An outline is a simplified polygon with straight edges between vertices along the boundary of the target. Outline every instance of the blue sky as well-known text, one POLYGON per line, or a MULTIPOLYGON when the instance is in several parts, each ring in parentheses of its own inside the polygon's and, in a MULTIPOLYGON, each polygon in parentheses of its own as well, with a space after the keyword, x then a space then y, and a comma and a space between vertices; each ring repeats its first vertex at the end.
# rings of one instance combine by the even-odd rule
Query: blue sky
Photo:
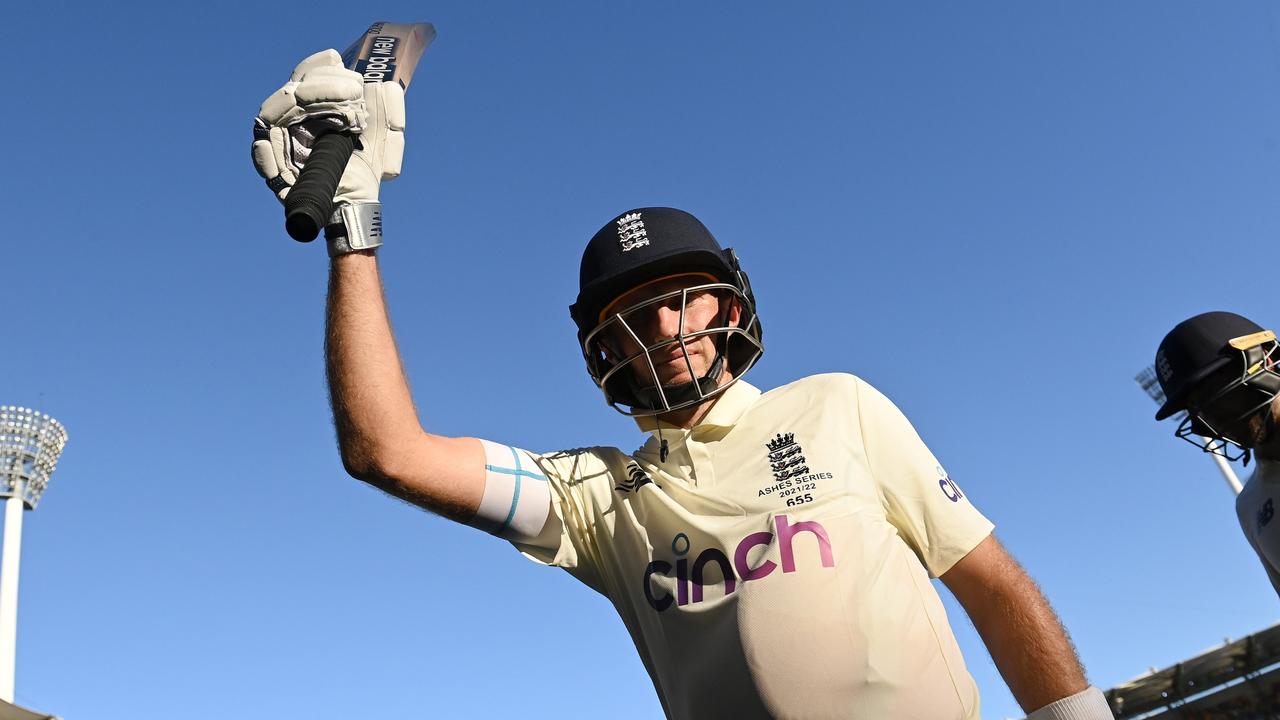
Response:
MULTIPOLYGON (((607 602, 559 571, 534 567, 501 542, 420 512, 345 477, 336 454, 322 379, 321 330, 326 263, 322 247, 297 245, 283 234, 280 209, 249 164, 250 124, 259 104, 309 52, 347 44, 373 20, 433 21, 440 32, 410 90, 404 176, 385 187, 384 277, 402 352, 426 428, 546 450, 591 444, 638 445, 635 425, 607 408, 583 370, 567 312, 585 239, 620 209, 667 204, 691 210, 742 257, 755 285, 768 351, 748 380, 766 389, 818 371, 853 371, 893 398, 1047 593, 1069 628, 1095 683, 1104 688, 1277 622, 1277 598, 1237 528, 1230 496, 1210 461, 1176 439, 1132 380, 1171 325, 1203 310, 1228 309, 1280 326, 1272 276, 1280 257, 1280 17, 1269 3, 463 3, 352 5, 321 0, 307 4, 26 3, 4 10, 2 55, 11 72, 4 275, 8 343, 0 358, 0 403, 33 406, 64 422, 71 439, 40 510, 26 517, 19 622, 17 701, 70 718, 221 717, 657 717, 661 710, 628 637, 607 602)), ((945 598, 990 718, 1020 715, 972 628, 945 598)))

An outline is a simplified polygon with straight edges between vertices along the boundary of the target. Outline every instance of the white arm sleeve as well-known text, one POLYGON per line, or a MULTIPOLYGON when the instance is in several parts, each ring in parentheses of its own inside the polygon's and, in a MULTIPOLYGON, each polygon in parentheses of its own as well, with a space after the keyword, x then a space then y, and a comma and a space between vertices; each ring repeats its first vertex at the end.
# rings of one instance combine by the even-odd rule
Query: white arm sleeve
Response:
POLYGON ((485 453, 485 486, 479 509, 469 524, 508 541, 527 558, 539 564, 560 567, 601 594, 608 594, 599 573, 598 552, 581 499, 572 489, 576 480, 596 474, 611 488, 613 484, 606 467, 596 455, 588 451, 568 451, 549 454, 539 454, 489 441, 481 440, 485 453))
POLYGON ((540 537, 552 517, 550 492, 547 479, 532 456, 526 451, 481 439, 485 454, 485 487, 480 505, 471 525, 515 543, 532 544, 540 537))

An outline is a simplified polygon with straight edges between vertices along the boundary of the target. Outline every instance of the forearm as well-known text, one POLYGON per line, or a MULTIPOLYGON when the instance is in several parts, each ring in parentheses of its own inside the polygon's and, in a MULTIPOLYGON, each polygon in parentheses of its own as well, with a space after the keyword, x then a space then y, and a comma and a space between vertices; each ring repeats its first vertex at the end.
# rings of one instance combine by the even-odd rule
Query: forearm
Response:
MULTIPOLYGON (((941 580, 951 590, 974 624, 1011 692, 1025 711, 1032 712, 1088 688, 1083 669, 1065 630, 1037 585, 994 536, 989 536, 940 576, 941 580)), ((1098 717, 1110 717, 1104 710, 1098 717)))
POLYGON ((1033 580, 1023 574, 1004 585, 986 588, 973 606, 981 609, 970 612, 970 616, 1011 692, 1024 710, 1030 712, 1068 696, 1081 692, 1089 686, 1083 669, 1067 633, 1033 580))
POLYGON ((354 253, 334 258, 331 265, 326 320, 326 367, 332 410, 344 465, 353 476, 374 481, 393 460, 396 449, 407 447, 422 433, 390 325, 375 257, 368 253, 354 253))

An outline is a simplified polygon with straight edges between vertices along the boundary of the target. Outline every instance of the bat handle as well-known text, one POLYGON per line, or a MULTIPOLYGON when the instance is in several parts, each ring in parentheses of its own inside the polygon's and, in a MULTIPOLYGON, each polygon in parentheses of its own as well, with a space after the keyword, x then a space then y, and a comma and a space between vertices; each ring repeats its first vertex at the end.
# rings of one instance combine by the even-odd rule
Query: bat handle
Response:
POLYGON ((332 214, 334 197, 341 177, 354 148, 354 138, 348 133, 333 132, 322 135, 316 141, 297 181, 290 190, 285 199, 286 230, 291 237, 300 242, 309 242, 315 239, 332 214))

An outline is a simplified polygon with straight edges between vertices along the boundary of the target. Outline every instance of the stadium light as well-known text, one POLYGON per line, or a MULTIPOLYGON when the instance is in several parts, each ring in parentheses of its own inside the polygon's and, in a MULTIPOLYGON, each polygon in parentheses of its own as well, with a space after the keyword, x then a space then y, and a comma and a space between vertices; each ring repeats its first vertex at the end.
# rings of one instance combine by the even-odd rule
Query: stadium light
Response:
MULTIPOLYGON (((1149 366, 1134 377, 1137 383, 1159 407, 1165 403, 1166 397, 1159 383, 1153 367, 1149 366)), ((1231 490, 1238 496, 1242 490, 1242 485, 1228 461, 1221 455, 1215 452, 1208 453, 1215 462, 1231 490)), ((1211 446, 1210 440, 1201 436, 1206 448, 1215 449, 1222 442, 1214 440, 1211 446)), ((1171 417, 1180 424, 1186 417, 1186 411, 1180 411, 1171 417)))
POLYGON ((5 498, 3 544, 0 554, 0 699, 13 703, 15 676, 17 599, 22 518, 23 509, 34 510, 44 492, 68 437, 62 425, 50 416, 25 407, 0 406, 0 497, 5 498))

